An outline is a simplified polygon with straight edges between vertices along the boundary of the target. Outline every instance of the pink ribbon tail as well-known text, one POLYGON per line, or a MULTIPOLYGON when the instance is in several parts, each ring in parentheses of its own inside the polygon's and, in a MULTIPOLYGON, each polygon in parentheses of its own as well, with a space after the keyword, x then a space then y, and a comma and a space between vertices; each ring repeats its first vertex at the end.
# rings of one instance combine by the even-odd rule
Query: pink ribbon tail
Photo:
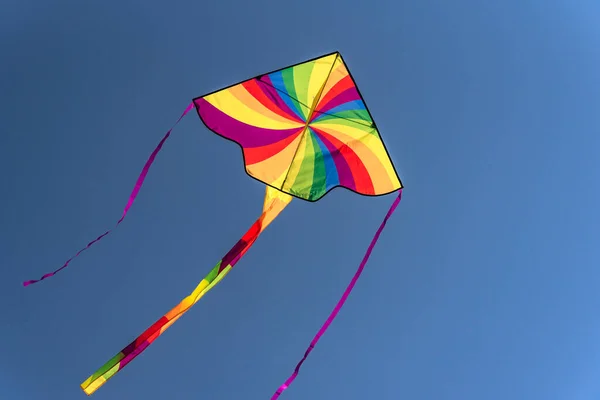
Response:
POLYGON ((25 287, 48 278, 54 275, 69 265, 69 263, 87 249, 107 235, 119 225, 123 221, 139 192, 142 186, 150 168, 163 145, 168 138, 175 127, 182 119, 194 106, 193 101, 185 110, 174 125, 167 132, 158 145, 154 150, 145 164, 137 180, 133 190, 130 195, 121 217, 113 228, 107 231, 89 243, 72 257, 65 262, 62 266, 53 272, 47 273, 37 280, 29 280, 22 283, 25 287))
POLYGON ((400 189, 398 196, 393 203, 373 238, 361 262, 350 283, 345 290, 342 296, 333 310, 327 319, 313 339, 304 354, 303 358, 300 360, 291 376, 280 386, 270 400, 277 400, 283 391, 287 389, 297 376, 302 365, 321 337, 327 330, 337 315, 349 296, 361 274, 367 262, 378 239, 388 220, 391 216, 400 202, 402 194, 402 190, 400 189))

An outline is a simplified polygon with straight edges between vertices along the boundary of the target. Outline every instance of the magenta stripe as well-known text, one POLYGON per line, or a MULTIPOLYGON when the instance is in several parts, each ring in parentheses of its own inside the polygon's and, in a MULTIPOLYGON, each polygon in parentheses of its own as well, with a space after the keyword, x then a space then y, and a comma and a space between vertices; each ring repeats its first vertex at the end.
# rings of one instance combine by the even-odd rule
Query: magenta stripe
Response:
POLYGON ((350 167, 340 148, 338 148, 326 137, 329 135, 315 127, 311 127, 311 129, 327 147, 335 164, 338 175, 339 184, 356 192, 356 186, 352 172, 350 167))
POLYGON ((214 132, 228 139, 236 142, 244 148, 253 148, 265 146, 278 142, 292 135, 300 133, 305 128, 302 126, 297 128, 276 130, 258 127, 246 124, 238 120, 219 109, 203 98, 195 99, 199 116, 206 126, 214 132))
POLYGON ((288 388, 290 384, 294 381, 298 374, 301 366, 322 336, 326 332, 330 325, 337 315, 344 304, 362 272, 380 235, 388 220, 391 216, 400 202, 402 194, 402 189, 399 189, 398 196, 393 203, 377 231, 368 248, 365 255, 347 288, 326 321, 312 340, 303 357, 297 365, 293 373, 277 390, 271 399, 272 400, 278 399, 282 392, 288 388))
POLYGON ((148 346, 152 343, 147 340, 140 344, 130 353, 125 356, 119 363, 119 367, 117 371, 121 370, 128 364, 148 347, 148 346))
POLYGON ((47 273, 37 280, 30 280, 23 282, 23 286, 27 286, 45 279, 49 278, 68 266, 71 261, 94 244, 110 233, 113 230, 123 221, 139 192, 143 184, 149 170, 154 161, 156 156, 171 133, 174 128, 190 110, 194 107, 193 101, 185 110, 174 125, 167 132, 150 156, 143 168, 141 173, 138 178, 133 190, 130 195, 121 217, 113 228, 107 231, 94 240, 88 243, 86 247, 77 252, 74 256, 69 259, 59 268, 53 272, 47 273))
POLYGON ((268 98, 272 100, 274 104, 287 114, 292 120, 304 122, 304 118, 299 116, 294 110, 292 110, 284 100, 282 96, 288 96, 292 101, 296 103, 301 107, 304 106, 298 102, 298 101, 287 94, 278 91, 268 75, 259 78, 261 79, 256 79, 257 85, 268 98))
POLYGON ((324 104, 319 108, 315 114, 312 119, 315 119, 315 116, 320 115, 319 113, 325 113, 334 108, 346 103, 353 101, 360 100, 361 98, 356 88, 357 87, 352 86, 331 99, 328 103, 324 104))

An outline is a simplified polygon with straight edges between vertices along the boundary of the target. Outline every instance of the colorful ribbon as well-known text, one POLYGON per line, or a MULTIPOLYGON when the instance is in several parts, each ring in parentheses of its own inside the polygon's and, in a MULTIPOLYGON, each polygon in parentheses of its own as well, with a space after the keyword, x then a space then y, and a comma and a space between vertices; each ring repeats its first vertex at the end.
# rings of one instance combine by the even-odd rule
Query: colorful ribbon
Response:
POLYGON ((397 197, 393 203, 377 231, 368 248, 365 255, 353 277, 334 309, 313 339, 305 352, 303 357, 297 365, 294 371, 288 379, 280 386, 270 400, 274 400, 278 399, 282 392, 287 389, 297 376, 302 365, 321 337, 327 330, 337 315, 349 296, 362 272, 367 262, 378 239, 388 220, 391 216, 400 202, 402 194, 402 190, 400 189, 397 197))
POLYGON ((149 158, 146 162, 137 180, 133 190, 130 195, 121 217, 113 228, 108 230, 104 233, 92 241, 65 262, 61 267, 54 271, 44 274, 40 279, 34 280, 30 280, 23 282, 23 286, 27 286, 38 282, 53 276, 60 271, 68 266, 71 261, 94 244, 110 233, 123 221, 139 192, 143 184, 149 170, 157 155, 175 127, 190 110, 194 107, 193 101, 185 110, 174 125, 166 133, 158 145, 151 154, 149 158))
POLYGON ((82 383, 81 387, 87 395, 91 395, 109 379, 122 369, 161 335, 169 327, 196 303, 226 275, 255 242, 258 237, 290 202, 293 197, 267 186, 262 214, 246 233, 197 286, 192 293, 185 298, 176 306, 162 317, 82 383))

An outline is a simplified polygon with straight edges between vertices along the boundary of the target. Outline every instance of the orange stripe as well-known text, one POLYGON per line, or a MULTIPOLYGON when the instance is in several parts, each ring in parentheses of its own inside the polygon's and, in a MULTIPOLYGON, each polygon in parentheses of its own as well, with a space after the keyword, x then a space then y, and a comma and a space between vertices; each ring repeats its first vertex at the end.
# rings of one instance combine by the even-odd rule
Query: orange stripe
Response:
POLYGON ((342 79, 335 84, 327 93, 321 100, 316 110, 318 111, 323 108, 331 101, 337 96, 347 89, 354 87, 351 77, 348 75, 342 79))
POLYGON ((303 121, 294 114, 287 113, 274 103, 263 91, 260 87, 255 79, 242 83, 243 87, 257 100, 263 105, 270 110, 275 113, 289 120, 302 123, 303 121))
POLYGON ((251 148, 244 148, 244 155, 247 166, 248 165, 256 164, 274 156, 282 151, 291 144, 304 129, 304 127, 295 133, 279 141, 266 146, 257 147, 251 148))
POLYGON ((311 128, 317 132, 317 133, 332 143, 335 147, 339 149, 339 154, 344 157, 352 173, 357 192, 365 194, 374 194, 375 192, 373 183, 369 173, 362 161, 352 149, 347 145, 339 140, 334 136, 314 127, 311 128))

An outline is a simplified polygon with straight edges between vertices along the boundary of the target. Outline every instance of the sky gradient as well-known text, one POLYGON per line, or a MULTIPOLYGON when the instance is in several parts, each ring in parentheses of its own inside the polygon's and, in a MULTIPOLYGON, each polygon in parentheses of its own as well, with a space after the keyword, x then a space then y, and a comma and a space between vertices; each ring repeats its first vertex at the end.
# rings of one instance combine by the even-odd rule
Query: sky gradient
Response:
MULTIPOLYGON (((238 146, 211 133, 192 112, 181 122, 161 152, 124 224, 55 277, 24 289, 20 283, 59 267, 68 257, 117 221, 147 156, 193 98, 256 75, 339 49, 358 84, 406 188, 400 205, 388 224, 355 291, 281 400, 367 399, 454 400, 592 400, 600 396, 600 253, 599 238, 600 62, 597 1, 505 0, 500 2, 423 0, 417 2, 308 0, 301 2, 253 1, 187 2, 6 0, 0 14, 0 112, 2 123, 0 135, 0 268, 0 399, 70 400, 86 398, 78 384, 190 292, 260 214, 265 187, 245 174, 238 146)), ((344 290, 395 195, 369 199, 337 188, 315 204, 294 200, 228 276, 182 319, 94 395, 93 399, 268 399, 289 374, 344 290)))

